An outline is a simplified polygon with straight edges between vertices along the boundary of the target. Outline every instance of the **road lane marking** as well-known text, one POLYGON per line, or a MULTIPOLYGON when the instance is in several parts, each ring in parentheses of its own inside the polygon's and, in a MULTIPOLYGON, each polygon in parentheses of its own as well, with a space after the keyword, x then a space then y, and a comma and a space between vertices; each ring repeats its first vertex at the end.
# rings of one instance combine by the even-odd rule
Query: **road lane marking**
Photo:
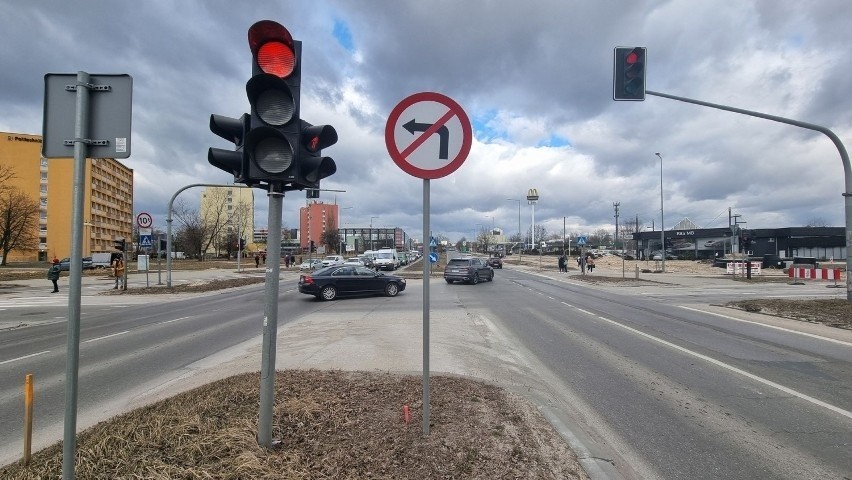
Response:
POLYGON ((161 325, 175 322, 186 319, 191 318, 191 316, 185 316, 187 317, 182 317, 166 321, 156 323, 153 325, 161 325))
POLYGON ((45 354, 51 352, 49 351, 43 351, 36 353, 27 355, 11 359, 10 360, 0 361, 0 365, 11 363, 17 361, 22 360, 40 355, 45 354))
POLYGON ((122 331, 124 332, 120 332, 91 339, 81 342, 84 343, 88 343, 97 341, 129 333, 129 331, 122 331))
POLYGON ((595 315, 591 312, 583 309, 577 308, 575 309, 583 313, 594 316, 595 315))
POLYGON ((786 328, 738 318, 718 313, 705 311, 681 305, 680 308, 700 313, 703 313, 716 316, 727 319, 756 325, 779 330, 790 333, 793 333, 839 344, 848 346, 852 346, 852 343, 827 337, 786 328))
POLYGON ((852 412, 843 409, 774 382, 710 357, 688 349, 654 336, 610 319, 602 317, 598 317, 600 319, 627 330, 682 352, 736 373, 758 382, 835 412, 852 419, 852 412))

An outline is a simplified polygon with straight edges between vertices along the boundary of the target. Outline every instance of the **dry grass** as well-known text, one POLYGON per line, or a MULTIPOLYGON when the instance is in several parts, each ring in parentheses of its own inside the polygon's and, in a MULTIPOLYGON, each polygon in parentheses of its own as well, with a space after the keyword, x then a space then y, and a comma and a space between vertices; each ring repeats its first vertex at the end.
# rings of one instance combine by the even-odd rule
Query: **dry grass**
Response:
MULTIPOLYGON (((273 437, 281 439, 281 445, 269 451, 256 444, 260 381, 257 373, 234 376, 176 396, 103 422, 78 435, 76 474, 79 479, 172 479, 187 478, 244 479, 266 478, 299 479, 462 479, 561 479, 588 478, 567 446, 532 406, 494 386, 458 377, 432 376, 430 436, 421 436, 421 377, 395 374, 307 370, 277 372, 273 428, 273 437), (411 423, 403 422, 402 405, 411 407, 411 423)), ((15 464, 0 469, 0 479, 33 479, 58 478, 61 472, 61 443, 35 454, 29 468, 15 464)))
POLYGON ((813 323, 852 330, 852 303, 842 299, 812 299, 808 300, 772 299, 750 299, 740 301, 728 302, 726 306, 741 309, 746 311, 760 313, 813 323))

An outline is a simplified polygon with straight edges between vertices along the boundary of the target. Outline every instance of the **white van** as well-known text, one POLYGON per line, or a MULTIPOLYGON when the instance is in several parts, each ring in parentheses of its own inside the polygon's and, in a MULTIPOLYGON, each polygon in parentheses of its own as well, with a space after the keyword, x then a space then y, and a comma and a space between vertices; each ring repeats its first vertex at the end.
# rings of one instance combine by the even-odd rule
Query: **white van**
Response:
POLYGON ((376 252, 375 264, 376 270, 394 270, 400 266, 400 261, 398 253, 395 249, 381 249, 376 252))

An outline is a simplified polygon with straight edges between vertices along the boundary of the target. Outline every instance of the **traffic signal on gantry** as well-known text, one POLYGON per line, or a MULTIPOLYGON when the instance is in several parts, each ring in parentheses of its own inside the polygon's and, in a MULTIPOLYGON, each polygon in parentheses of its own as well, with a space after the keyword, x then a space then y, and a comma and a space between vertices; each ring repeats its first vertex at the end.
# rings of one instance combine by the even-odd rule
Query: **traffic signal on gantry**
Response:
POLYGON ((614 56, 613 100, 643 101, 645 98, 645 81, 646 47, 615 47, 614 56))

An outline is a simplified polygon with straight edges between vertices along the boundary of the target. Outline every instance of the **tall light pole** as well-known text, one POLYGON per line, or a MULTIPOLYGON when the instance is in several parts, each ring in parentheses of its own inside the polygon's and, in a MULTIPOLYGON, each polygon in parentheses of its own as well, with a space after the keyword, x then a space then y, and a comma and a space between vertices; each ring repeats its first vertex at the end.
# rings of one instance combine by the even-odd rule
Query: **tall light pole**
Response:
MULTIPOLYGON (((474 230, 474 244, 477 248, 478 250, 478 244, 479 244, 477 232, 476 228, 474 230)), ((483 229, 484 231, 484 225, 480 223, 476 223, 474 227, 479 227, 483 229)))
POLYGON ((663 191, 663 160, 661 154, 658 152, 654 154, 659 157, 661 162, 660 165, 660 193, 661 215, 661 250, 662 268, 662 272, 665 273, 665 267, 666 253, 665 244, 664 221, 664 214, 663 191))
POLYGON ((370 250, 373 250, 373 223, 373 219, 377 219, 381 217, 375 216, 371 216, 370 219, 370 250))
MULTIPOLYGON (((522 237, 521 226, 521 200, 519 199, 508 198, 507 201, 514 201, 518 202, 518 226, 519 240, 523 243, 522 237)), ((522 245, 519 249, 518 263, 520 264, 522 255, 522 245)))
POLYGON ((532 210, 531 231, 531 242, 532 248, 536 248, 535 237, 535 220, 534 209, 535 205, 539 199, 537 189, 532 188, 528 190, 527 198, 528 202, 531 206, 532 210))

